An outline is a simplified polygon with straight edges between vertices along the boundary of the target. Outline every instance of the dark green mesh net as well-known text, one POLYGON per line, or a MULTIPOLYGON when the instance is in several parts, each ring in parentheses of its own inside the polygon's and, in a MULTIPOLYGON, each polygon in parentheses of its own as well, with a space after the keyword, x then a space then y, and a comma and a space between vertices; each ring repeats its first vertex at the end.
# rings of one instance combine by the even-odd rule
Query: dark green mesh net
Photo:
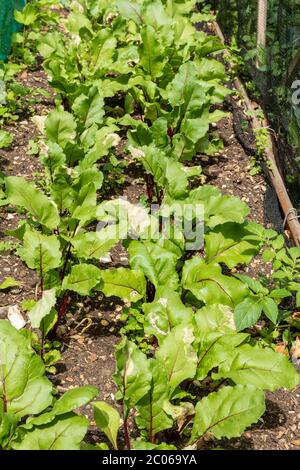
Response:
POLYGON ((258 0, 212 0, 213 5, 219 10, 218 21, 227 39, 235 40, 245 60, 251 79, 255 84, 260 93, 260 99, 267 114, 272 127, 276 131, 278 142, 278 160, 295 201, 300 202, 300 0, 268 0, 266 47, 257 48, 257 38, 258 0))
POLYGON ((17 9, 22 10, 25 5, 26 0, 0 0, 0 61, 5 61, 10 51, 12 38, 13 33, 19 31, 22 26, 14 20, 14 10, 17 9))

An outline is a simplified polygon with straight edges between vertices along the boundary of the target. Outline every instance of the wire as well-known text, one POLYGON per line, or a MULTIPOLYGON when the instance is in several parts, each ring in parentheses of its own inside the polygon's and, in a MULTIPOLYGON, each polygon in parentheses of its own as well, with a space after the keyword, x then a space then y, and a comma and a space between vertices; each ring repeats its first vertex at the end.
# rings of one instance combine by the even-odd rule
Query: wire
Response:
POLYGON ((282 227, 283 231, 284 230, 287 222, 288 221, 299 219, 300 219, 300 215, 298 215, 298 210, 295 208, 291 208, 287 213, 284 220, 282 227), (288 217, 293 214, 295 216, 291 218, 288 217))

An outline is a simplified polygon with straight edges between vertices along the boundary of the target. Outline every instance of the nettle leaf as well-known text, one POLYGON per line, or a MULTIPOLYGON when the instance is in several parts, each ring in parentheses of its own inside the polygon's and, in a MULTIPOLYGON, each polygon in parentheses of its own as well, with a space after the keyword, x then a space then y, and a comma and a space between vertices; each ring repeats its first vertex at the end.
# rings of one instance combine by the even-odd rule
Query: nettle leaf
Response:
POLYGON ((88 95, 82 94, 76 98, 73 104, 72 109, 76 115, 80 120, 84 129, 88 128, 95 123, 96 124, 101 124, 103 120, 105 114, 104 105, 104 99, 99 92, 98 87, 94 86, 89 89, 88 95))
POLYGON ((213 393, 199 401, 196 406, 196 412, 192 431, 191 442, 195 442, 201 437, 208 433, 213 434, 217 439, 239 437, 247 427, 254 423, 256 423, 263 414, 265 410, 265 402, 264 393, 253 386, 249 385, 245 386, 239 385, 234 387, 223 387, 220 391, 213 393))
POLYGON ((30 4, 26 4, 22 11, 19 11, 17 8, 14 12, 14 17, 16 21, 27 26, 28 26, 32 24, 37 20, 38 16, 38 11, 35 5, 30 4))
POLYGON ((236 306, 234 313, 235 321, 236 326, 239 331, 252 326, 256 324, 260 317, 263 312, 275 325, 277 321, 279 314, 278 306, 275 301, 271 298, 267 296, 262 297, 253 295, 248 297, 242 302, 236 306))
POLYGON ((13 135, 9 132, 2 130, 0 130, 0 149, 10 147, 13 141, 13 135))
POLYGON ((3 397, 5 397, 7 404, 7 413, 14 413, 19 419, 27 415, 40 413, 52 403, 52 383, 46 378, 44 365, 40 357, 35 353, 31 347, 31 340, 15 329, 8 321, 0 320, 0 407, 3 402, 3 397))
POLYGON ((43 225, 51 230, 57 228, 60 222, 60 219, 57 208, 47 197, 46 195, 36 188, 33 182, 29 182, 21 177, 8 177, 5 179, 6 189, 6 194, 8 202, 12 204, 27 210, 27 211, 43 225))
POLYGON ((60 147, 64 148, 68 142, 73 142, 76 136, 76 130, 77 126, 75 121, 73 115, 65 111, 53 110, 55 111, 50 112, 46 120, 45 124, 45 128, 48 139, 53 142, 57 143, 60 147))
POLYGON ((193 329, 188 326, 182 326, 180 325, 173 329, 173 331, 162 341, 161 345, 156 354, 157 359, 164 363, 169 383, 169 397, 171 397, 175 389, 180 383, 189 378, 193 378, 195 374, 197 365, 197 356, 192 345, 194 340, 193 329))
POLYGON ((163 285, 174 288, 178 287, 178 276, 176 270, 177 259, 176 255, 162 248, 151 242, 144 242, 132 241, 129 246, 128 250, 130 258, 130 264, 133 269, 142 271, 145 275, 152 283, 156 288, 163 285))
POLYGON ((80 444, 84 437, 87 431, 89 423, 87 418, 70 413, 56 418, 50 424, 27 431, 20 442, 13 442, 12 445, 13 449, 18 450, 80 450, 80 444))
POLYGON ((145 323, 144 325, 145 333, 157 337, 160 343, 171 331, 175 326, 182 325, 188 326, 192 325, 194 315, 192 309, 185 307, 180 298, 180 294, 169 289, 169 288, 162 287, 157 290, 154 302, 145 304, 143 304, 143 310, 145 314, 145 323))
POLYGON ((227 305, 233 307, 241 302, 249 293, 247 286, 233 277, 223 275, 221 267, 217 264, 206 264, 204 260, 198 257, 195 257, 190 260, 186 261, 182 273, 182 283, 184 288, 191 291, 196 298, 210 305, 217 304, 227 305))
POLYGON ((89 295, 94 287, 95 287, 100 283, 101 279, 101 271, 97 267, 90 264, 83 264, 74 265, 71 270, 70 274, 64 278, 62 286, 62 290, 70 290, 76 292, 81 295, 89 295))
POLYGON ((247 224, 242 225, 231 223, 227 223, 213 230, 205 235, 205 245, 206 259, 208 263, 214 262, 219 263, 224 263, 231 269, 240 264, 249 264, 253 257, 259 252, 261 244, 257 237, 251 237, 250 233, 247 229, 247 224))
POLYGON ((136 302, 141 299, 145 297, 146 291, 146 280, 142 272, 120 267, 115 269, 105 270, 101 271, 101 277, 103 282, 103 286, 101 286, 101 290, 107 297, 112 296, 116 296, 121 298, 125 302, 136 302))
POLYGON ((216 333, 214 338, 203 341, 200 345, 198 353, 197 373, 196 377, 199 381, 205 379, 209 372, 223 362, 228 358, 232 357, 233 352, 235 348, 245 340, 249 336, 246 334, 236 334, 236 333, 224 335, 216 333))
POLYGON ((117 347, 116 352, 116 372, 114 376, 114 380, 118 386, 122 398, 123 398, 125 406, 125 416, 127 417, 130 410, 132 408, 145 396, 150 388, 151 378, 151 373, 149 363, 145 354, 140 351, 136 344, 124 338, 117 347))
POLYGON ((13 278, 14 277, 8 276, 0 285, 0 290, 4 290, 8 289, 12 287, 19 286, 20 284, 20 282, 13 278))
POLYGON ((39 328, 41 324, 42 320, 50 314, 51 310, 56 304, 56 289, 51 289, 43 292, 43 296, 33 307, 28 314, 31 324, 32 328, 39 328))
POLYGON ((22 260, 25 261, 29 268, 38 270, 40 272, 45 273, 60 266, 61 259, 60 243, 56 235, 48 236, 32 229, 31 230, 27 225, 23 240, 23 247, 18 249, 18 253, 22 260))
POLYGON ((136 422, 139 429, 147 431, 148 436, 149 438, 150 427, 154 438, 156 434, 173 426, 173 420, 163 409, 165 401, 168 401, 168 391, 169 385, 165 368, 163 362, 156 359, 149 359, 150 369, 152 376, 148 393, 139 401, 136 407, 138 412, 136 422))
POLYGON ((117 444, 117 440, 118 432, 120 427, 121 421, 119 413, 116 409, 106 403, 101 401, 93 403, 94 415, 94 419, 99 429, 103 431, 106 435, 112 444, 115 450, 118 450, 117 444))
POLYGON ((139 65, 150 75, 152 81, 161 76, 166 63, 166 57, 164 49, 160 43, 158 39, 157 33, 153 27, 149 25, 145 25, 141 30, 141 34, 142 42, 139 47, 140 59, 139 65))
POLYGON ((279 312, 277 303, 271 298, 270 297, 266 297, 261 301, 262 309, 265 315, 271 320, 273 324, 276 324, 277 320, 278 320, 279 312))
POLYGON ((296 387, 299 383, 299 375, 295 368, 289 361, 287 357, 270 349, 260 349, 247 345, 243 345, 237 349, 236 355, 231 357, 220 365, 218 373, 212 375, 215 380, 222 378, 229 378, 237 384, 251 384, 260 389, 273 391, 282 387, 290 389, 296 387))
POLYGON ((255 325, 259 319, 261 315, 263 307, 262 308, 261 298, 253 296, 249 296, 236 306, 234 313, 235 322, 237 330, 240 331, 251 326, 255 325))
POLYGON ((234 276, 246 284, 252 292, 256 294, 260 294, 267 295, 268 293, 268 289, 267 289, 263 286, 261 282, 246 275, 238 274, 237 274, 234 276))

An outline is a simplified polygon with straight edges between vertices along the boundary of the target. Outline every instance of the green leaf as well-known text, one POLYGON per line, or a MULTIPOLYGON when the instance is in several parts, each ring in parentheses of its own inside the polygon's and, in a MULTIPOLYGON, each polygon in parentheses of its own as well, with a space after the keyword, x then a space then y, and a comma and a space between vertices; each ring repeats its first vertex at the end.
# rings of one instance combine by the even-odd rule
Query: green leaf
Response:
POLYGON ((193 348, 192 344, 194 340, 193 329, 187 326, 177 326, 162 342, 160 347, 157 352, 156 357, 164 364, 168 378, 169 388, 169 396, 171 397, 175 389, 180 383, 189 378, 193 378, 195 374, 197 365, 197 356, 193 348))
POLYGON ((175 76, 173 80, 167 87, 167 98, 169 102, 174 108, 180 106, 184 105, 185 112, 191 111, 197 109, 201 109, 203 105, 207 100, 204 90, 196 84, 196 65, 192 62, 186 62, 180 66, 178 73, 175 76))
POLYGON ((12 287, 19 286, 20 284, 21 283, 13 278, 14 277, 8 276, 0 285, 0 290, 5 290, 12 287))
POLYGON ((300 307, 300 291, 298 291, 296 295, 296 306, 299 307, 300 307))
POLYGON ((10 442, 14 435, 17 427, 18 422, 18 418, 13 414, 7 413, 5 413, 1 411, 0 414, 0 444, 2 449, 8 449, 10 445, 10 442))
POLYGON ((20 11, 16 8, 14 12, 14 17, 16 21, 27 26, 31 25, 36 21, 38 17, 38 13, 37 8, 35 5, 28 3, 30 4, 26 4, 24 8, 20 11))
POLYGON ((263 307, 259 297, 249 296, 236 306, 234 313, 235 322, 237 330, 241 331, 256 324, 260 317, 263 309, 263 307))
POLYGON ((96 232, 91 232, 81 233, 77 235, 73 238, 71 242, 75 250, 77 257, 83 259, 98 259, 105 255, 108 251, 116 245, 119 239, 118 236, 122 237, 122 233, 118 233, 123 230, 117 225, 110 225, 96 232))
POLYGON ((77 35, 81 32, 79 31, 84 28, 90 30, 92 33, 92 27, 91 23, 86 15, 77 10, 78 11, 71 11, 68 16, 67 23, 67 27, 69 32, 73 34, 77 35))
POLYGON ((27 415, 40 413, 52 403, 52 385, 45 375, 45 369, 42 360, 31 348, 31 339, 25 337, 22 333, 18 331, 8 322, 4 320, 0 320, 0 398, 0 407, 3 400, 4 395, 7 401, 7 412, 15 414, 19 419, 27 415))
POLYGON ((90 264, 83 264, 74 265, 71 270, 70 274, 64 278, 62 286, 62 290, 70 290, 76 292, 81 295, 89 295, 93 288, 97 286, 101 280, 101 271, 96 267, 90 264))
POLYGON ((51 310, 56 304, 56 290, 54 289, 43 292, 43 296, 33 307, 28 314, 31 324, 32 328, 39 328, 43 319, 50 314, 51 310))
POLYGON ((0 149, 10 147, 13 141, 13 135, 9 132, 2 130, 0 130, 0 149))
POLYGON ((223 63, 211 58, 203 58, 198 62, 197 67, 197 74, 200 79, 208 81, 211 80, 217 79, 221 80, 225 80, 226 78, 225 68, 223 63))
POLYGON ((240 264, 249 264, 253 257, 259 252, 261 242, 254 237, 251 239, 249 231, 247 229, 247 224, 243 225, 231 223, 227 223, 206 234, 205 237, 205 249, 207 262, 224 263, 231 269, 240 264))
POLYGON ((62 167, 66 162, 66 156, 63 150, 57 143, 49 141, 47 144, 47 152, 45 155, 41 155, 41 161, 48 171, 49 177, 53 179, 55 175, 61 171, 62 167))
POLYGON ((36 188, 33 182, 29 182, 21 177, 8 177, 5 179, 6 189, 6 193, 9 204, 10 203, 25 209, 43 225, 52 230, 58 227, 60 220, 57 208, 41 191, 36 188))
POLYGON ((262 308, 265 315, 271 320, 273 324, 276 324, 278 319, 279 313, 278 307, 276 303, 272 298, 268 297, 266 297, 261 303, 262 308))
POLYGON ((115 450, 117 450, 117 437, 120 426, 120 416, 117 410, 103 401, 93 402, 94 415, 94 419, 99 429, 103 431, 106 435, 112 444, 115 450))
POLYGON ((101 124, 103 120, 105 114, 104 105, 104 101, 103 97, 99 93, 98 87, 94 86, 89 89, 88 96, 83 94, 82 94, 76 98, 73 104, 72 109, 81 121, 84 129, 88 129, 91 125, 96 124, 101 124))
POLYGON ((235 348, 246 339, 248 335, 244 334, 236 334, 220 335, 218 332, 213 339, 206 338, 208 339, 200 344, 198 355, 197 372, 196 378, 199 380, 205 379, 210 371, 215 367, 216 367, 227 359, 231 357, 235 348))
POLYGON ((26 262, 27 266, 32 269, 36 269, 40 273, 45 273, 60 266, 61 258, 60 243, 57 236, 53 235, 50 236, 44 235, 37 231, 31 229, 27 226, 23 241, 23 247, 18 249, 18 253, 22 260, 26 262))
POLYGON ((218 264, 206 264, 204 260, 198 257, 194 257, 186 262, 183 268, 182 277, 182 283, 184 288, 191 291, 196 298, 210 305, 217 304, 227 305, 233 307, 242 301, 248 295, 248 289, 243 283, 232 277, 223 275, 221 268, 218 264))
POLYGON ((181 163, 169 158, 161 151, 154 147, 144 147, 144 157, 141 158, 141 162, 147 173, 153 175, 154 180, 157 185, 175 199, 185 197, 187 193, 189 182, 189 177, 195 176, 200 174, 200 168, 193 168, 194 172, 191 172, 192 168, 186 168, 181 163))
POLYGON ((174 445, 170 445, 165 443, 155 444, 149 443, 151 442, 139 441, 133 441, 132 444, 133 449, 136 450, 177 450, 177 449, 174 445))
POLYGON ((192 325, 193 317, 193 309, 185 307, 180 298, 180 294, 169 289, 170 288, 161 287, 156 291, 155 301, 151 303, 143 304, 143 310, 145 314, 145 322, 144 326, 145 332, 149 336, 153 335, 158 338, 159 342, 170 333, 172 328, 181 324, 187 326, 192 325))
POLYGON ((141 299, 145 297, 146 291, 146 280, 143 273, 129 269, 123 268, 119 268, 108 270, 103 270, 101 273, 101 277, 103 281, 103 286, 101 286, 101 290, 107 297, 112 296, 116 296, 121 298, 125 302, 136 302, 141 299))
POLYGON ((141 11, 142 9, 141 5, 133 1, 127 0, 117 0, 116 3, 117 8, 119 11, 122 17, 132 20, 137 24, 139 25, 143 23, 143 19, 141 15, 141 11))
POLYGON ((205 222, 208 227, 212 229, 218 225, 224 224, 228 222, 243 223, 250 210, 247 205, 239 199, 235 197, 222 195, 218 189, 209 185, 205 185, 197 189, 192 190, 186 203, 192 203, 203 204, 205 208, 204 214, 205 218, 205 222))
POLYGON ((238 348, 236 355, 222 363, 217 374, 213 374, 213 378, 217 380, 221 378, 230 378, 234 383, 244 385, 251 384, 258 388, 273 391, 282 387, 292 389, 298 385, 299 381, 299 375, 295 368, 289 361, 287 357, 270 349, 260 349, 245 345, 238 348))
POLYGON ((40 329, 45 337, 47 337, 48 334, 52 329, 55 325, 58 319, 58 314, 57 312, 53 307, 48 314, 44 317, 43 318, 40 325, 40 329))
POLYGON ((72 218, 74 218, 80 221, 80 225, 83 226, 89 221, 94 219, 95 215, 97 199, 97 192, 96 185, 92 182, 89 183, 82 186, 77 194, 73 204, 70 210, 72 214, 72 218))
POLYGON ((72 389, 64 393, 55 403, 53 407, 52 411, 56 416, 59 415, 64 414, 73 410, 84 406, 92 400, 98 395, 99 391, 97 387, 91 386, 83 386, 72 389))
POLYGON ((206 116, 203 116, 199 118, 189 118, 184 120, 181 127, 181 131, 189 140, 195 144, 206 135, 209 129, 209 124, 208 120, 206 116))
POLYGON ((195 336, 197 341, 202 342, 206 340, 208 336, 213 333, 224 334, 229 334, 236 331, 234 319, 234 315, 232 309, 226 305, 217 304, 204 307, 197 311, 195 315, 196 328, 196 332, 195 336))
POLYGON ((75 121, 73 115, 65 111, 53 110, 55 111, 50 112, 46 120, 45 124, 45 128, 48 139, 53 142, 57 143, 60 147, 64 148, 68 142, 73 142, 76 136, 76 128, 77 126, 75 121))
POLYGON ((80 444, 84 437, 87 431, 89 422, 84 416, 77 416, 72 413, 54 419, 50 424, 35 428, 31 431, 26 432, 21 442, 13 442, 12 447, 16 450, 80 450, 80 444))
POLYGON ((168 401, 168 393, 169 385, 165 368, 163 362, 157 359, 150 359, 150 369, 152 376, 149 392, 138 402, 136 407, 138 412, 136 422, 140 430, 146 430, 149 436, 150 428, 151 428, 153 438, 158 433, 164 430, 171 428, 173 424, 173 419, 165 412, 163 408, 165 401, 168 401))
POLYGON ((156 232, 158 225, 157 219, 153 216, 149 216, 148 209, 139 205, 133 204, 121 198, 120 198, 102 203, 99 207, 100 210, 104 210, 114 223, 120 223, 117 227, 117 231, 119 239, 125 238, 129 232, 132 238, 137 238, 148 239, 151 235, 151 234, 156 232))
POLYGON ((131 342, 125 337, 117 347, 116 352, 116 372, 114 376, 114 380, 118 386, 120 393, 123 398, 125 407, 125 417, 127 417, 130 410, 132 408, 145 396, 150 388, 151 374, 148 361, 146 355, 139 350, 135 343, 131 342))
POLYGON ((157 33, 154 28, 149 25, 145 25, 141 30, 141 34, 142 42, 139 48, 140 58, 139 64, 151 78, 152 81, 161 76, 166 62, 166 56, 164 53, 164 49, 159 42, 157 33))
POLYGON ((69 390, 62 395, 54 404, 52 408, 49 412, 46 412, 37 417, 29 418, 23 428, 30 429, 36 426, 43 426, 48 424, 52 422, 56 417, 69 413, 74 409, 82 407, 86 405, 98 395, 99 391, 97 387, 89 386, 82 386, 69 390))
POLYGON ((196 406, 196 412, 192 432, 191 442, 197 441, 202 436, 208 433, 212 433, 218 440, 224 437, 228 438, 239 437, 247 427, 254 423, 256 423, 265 411, 265 401, 263 392, 250 385, 244 386, 239 385, 235 387, 223 387, 220 391, 213 393, 199 401, 196 406))
POLYGON ((162 248, 151 242, 144 242, 132 241, 129 246, 128 250, 130 258, 130 264, 133 269, 142 271, 145 275, 152 283, 156 287, 164 285, 169 287, 176 288, 178 284, 178 277, 176 270, 177 259, 176 255, 162 248))
POLYGON ((260 294, 267 295, 268 293, 268 289, 265 288, 262 284, 262 283, 257 280, 245 275, 239 274, 237 274, 234 276, 244 283, 256 294, 260 294))

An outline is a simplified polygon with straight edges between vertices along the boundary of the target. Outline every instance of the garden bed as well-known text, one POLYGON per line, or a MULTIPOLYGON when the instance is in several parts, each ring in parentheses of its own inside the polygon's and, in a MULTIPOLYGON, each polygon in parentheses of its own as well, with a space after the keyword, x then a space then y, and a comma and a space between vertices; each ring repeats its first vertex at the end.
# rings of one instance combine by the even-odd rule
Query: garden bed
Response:
MULTIPOLYGON (((53 348, 61 353, 61 357, 52 363, 47 364, 48 376, 60 395, 79 387, 90 385, 98 388, 99 392, 94 394, 97 399, 115 407, 124 418, 124 405, 120 403, 117 386, 113 378, 116 368, 115 349, 124 335, 140 352, 148 361, 156 355, 163 343, 162 337, 155 338, 152 327, 152 334, 144 332, 143 320, 131 321, 134 317, 132 311, 125 317, 124 312, 130 308, 141 309, 141 298, 149 304, 155 301, 149 289, 154 282, 149 273, 148 267, 137 263, 133 268, 147 278, 147 291, 138 299, 138 303, 128 301, 128 295, 107 295, 107 287, 99 286, 97 290, 84 295, 69 283, 67 288, 60 294, 56 284, 58 297, 51 310, 55 307, 60 317, 59 325, 55 329, 54 338, 49 329, 49 347, 51 352, 53 339, 61 343, 53 348)), ((261 225, 266 229, 281 230, 282 225, 276 199, 261 171, 251 173, 251 157, 245 150, 235 134, 234 123, 235 116, 230 112, 213 124, 213 131, 223 142, 212 156, 207 152, 197 151, 193 159, 187 161, 187 173, 193 167, 202 168, 202 174, 194 177, 191 186, 192 190, 210 185, 219 189, 222 194, 238 198, 249 206, 250 211, 245 223, 254 222, 261 225)), ((214 435, 208 431, 194 440, 194 448, 203 449, 223 448, 228 449, 272 449, 277 450, 300 449, 300 392, 298 382, 287 360, 285 366, 277 372, 277 378, 270 376, 271 389, 279 389, 266 395, 266 410, 258 421, 258 416, 253 420, 258 422, 248 429, 238 438, 229 438, 237 432, 234 423, 227 440, 220 431, 214 435), (289 384, 291 391, 283 390, 282 387, 289 384), (280 373, 287 374, 287 379, 280 379, 280 373)), ((49 163, 42 164, 36 152, 29 151, 35 144, 43 149, 45 135, 42 131, 40 116, 46 116, 57 108, 60 112, 73 113, 68 100, 72 96, 67 93, 60 93, 55 84, 52 90, 42 65, 34 69, 30 68, 26 71, 19 74, 17 81, 27 87, 45 90, 47 98, 41 98, 13 122, 6 122, 4 128, 13 135, 13 143, 9 148, 0 150, 0 170, 7 176, 22 177, 29 181, 35 181, 39 190, 49 195, 49 163)), ((108 149, 107 155, 117 158, 118 164, 112 159, 108 170, 103 162, 103 157, 92 161, 88 166, 103 172, 105 191, 97 191, 97 203, 101 203, 105 200, 115 200, 126 197, 127 201, 132 205, 151 199, 149 195, 149 175, 153 178, 153 186, 150 190, 156 194, 157 200, 152 196, 153 202, 159 202, 162 193, 167 199, 169 184, 173 198, 176 191, 167 177, 162 184, 156 172, 151 173, 141 160, 135 158, 132 151, 128 151, 128 134, 132 146, 137 139, 129 135, 132 130, 118 115, 124 104, 123 91, 106 101, 107 124, 112 126, 110 134, 120 133, 120 137, 117 144, 108 149), (114 115, 117 115, 118 131, 111 122, 114 115)), ((30 311, 36 307, 24 307, 23 300, 34 299, 41 303, 45 294, 54 289, 49 280, 41 278, 39 269, 30 269, 20 258, 13 248, 0 254, 0 282, 9 277, 16 279, 16 285, 7 290, 0 291, 0 319, 7 317, 8 308, 16 304, 27 321, 28 330, 32 329, 30 323, 30 311), (43 282, 49 282, 47 289, 43 287, 43 282)), ((139 426, 135 423, 136 409, 132 412, 128 419, 127 428, 121 429, 118 440, 119 448, 128 447, 128 440, 135 441, 141 446, 169 445, 176 445, 178 449, 188 445, 187 435, 179 435, 176 429, 177 425, 175 407, 179 408, 183 404, 174 398, 173 403, 174 423, 158 432, 156 438, 144 424, 143 440, 140 436, 139 426), (144 442, 146 429, 149 442, 144 442)), ((284 355, 292 357, 292 345, 297 336, 296 324, 291 323, 288 340, 280 335, 272 337, 272 325, 266 315, 257 321, 250 323, 239 329, 239 335, 242 330, 251 336, 250 340, 245 337, 241 341, 249 344, 241 346, 245 348, 259 344, 258 351, 263 352, 265 347, 271 353, 275 349, 284 354, 274 353, 280 362, 284 360, 284 355), (269 329, 268 337, 260 332, 269 329)), ((273 289, 284 289, 272 281, 274 270, 271 256, 267 261, 261 249, 255 249, 247 259, 247 250, 238 254, 239 262, 232 261, 229 253, 229 266, 226 257, 221 259, 222 275, 235 279, 235 275, 242 274, 256 279, 265 280, 265 285, 271 285, 273 289), (247 262, 240 262, 243 256, 247 262)), ((130 275, 132 264, 127 249, 128 244, 117 241, 97 262, 79 254, 76 263, 70 256, 60 272, 63 284, 73 269, 72 263, 79 264, 85 259, 84 264, 98 267, 103 271, 110 269, 127 269, 123 273, 123 279, 130 275)), ((34 210, 34 218, 29 217, 30 209, 22 207, 16 202, 13 186, 9 198, 10 205, 0 208, 0 242, 16 242, 13 233, 7 236, 7 230, 14 231, 20 222, 30 219, 34 230, 39 222, 38 208, 34 210)), ((182 398, 186 396, 189 406, 195 404, 195 396, 202 397, 216 390, 224 391, 223 381, 212 381, 209 368, 205 384, 199 387, 199 380, 192 380, 192 374, 185 377, 183 368, 182 398), (188 393, 195 387, 195 394, 188 393)), ((106 432, 99 424, 101 419, 93 416, 93 403, 85 404, 80 413, 87 416, 89 423, 89 433, 85 441, 92 445, 104 441, 109 442, 99 430, 106 432)), ((211 305, 204 293, 195 295, 195 289, 186 285, 182 293, 183 299, 189 289, 195 297, 181 306, 183 310, 192 306, 194 314, 207 305, 211 305)), ((244 205, 237 205, 237 213, 230 212, 226 220, 226 209, 216 216, 225 219, 224 225, 234 223, 241 226, 244 222, 244 205)), ((128 105, 131 110, 131 119, 145 123, 145 116, 141 110, 143 101, 135 89, 132 95, 137 101, 128 105)), ((290 309, 290 316, 296 312, 294 294, 290 294, 292 298, 282 305, 282 309, 290 309)), ((33 342, 36 349, 43 359, 45 340, 42 333, 42 346, 37 346, 35 337, 33 342)), ((48 226, 44 236, 60 236, 60 232, 52 226, 49 233, 48 226)), ((229 112, 226 103, 220 103, 214 111, 229 112)), ((102 120, 98 124, 97 108, 91 121, 101 130, 102 120)), ((196 260, 202 258, 205 250, 201 248, 192 254, 196 260)), ((172 144, 174 128, 168 128, 168 146, 172 144)), ((96 220, 86 226, 87 232, 94 233, 96 220)), ((67 144, 60 136, 58 131, 57 143, 62 143, 66 152, 67 144)), ((185 415, 187 429, 194 412, 190 410, 191 415, 185 415)), ((224 377, 229 390, 235 381, 224 377)), ((71 176, 75 166, 70 163, 66 165, 71 176)), ((15 448, 23 448, 20 439, 16 438, 15 448)), ((217 364, 213 364, 213 371, 223 362, 222 357, 217 364)), ((182 263, 189 263, 189 257, 184 255, 182 263)), ((239 99, 235 96, 230 98, 240 106, 239 99)), ((81 127, 81 110, 76 117, 81 127)), ((165 110, 162 104, 162 116, 166 113, 167 106, 164 102, 165 110)), ((64 118, 58 126, 62 132, 64 118)), ((119 363, 116 375, 121 377, 119 363)), ((293 360, 297 367, 297 356, 293 355, 293 360)), ((141 145, 142 152, 146 152, 146 145, 141 145)), ((249 393, 252 393, 250 376, 249 381, 249 393)), ((138 291, 136 286, 132 291, 135 296, 138 291)), ((65 216, 64 210, 60 210, 60 217, 65 216)), ((138 412, 143 413, 141 405, 138 405, 138 412)), ((86 77, 87 90, 90 78, 86 77)), ((103 78, 107 80, 109 75, 105 73, 103 78)), ((213 258, 220 256, 218 250, 213 258)), ((274 320, 275 327, 281 323, 274 320)), ((90 175, 91 180, 95 177, 95 173, 90 175)), ((159 256, 153 263, 159 263, 159 256)), ((262 393, 259 386, 256 393, 262 393)), ((92 12, 86 11, 87 18, 92 12)), ((209 230, 213 231, 216 226, 212 226, 209 230)), ((50 309, 44 317, 51 314, 50 309)), ((63 17, 68 15, 63 10, 63 17)), ((83 61, 87 59, 83 53, 83 61)), ((41 333, 37 333, 40 341, 41 333)), ((138 401, 131 407, 134 409, 138 401)), ((208 54, 207 61, 212 57, 208 54)), ((277 240, 277 234, 272 237, 277 240)), ((81 59, 78 54, 79 64, 81 59)), ((97 103, 101 106, 101 100, 97 103)))

